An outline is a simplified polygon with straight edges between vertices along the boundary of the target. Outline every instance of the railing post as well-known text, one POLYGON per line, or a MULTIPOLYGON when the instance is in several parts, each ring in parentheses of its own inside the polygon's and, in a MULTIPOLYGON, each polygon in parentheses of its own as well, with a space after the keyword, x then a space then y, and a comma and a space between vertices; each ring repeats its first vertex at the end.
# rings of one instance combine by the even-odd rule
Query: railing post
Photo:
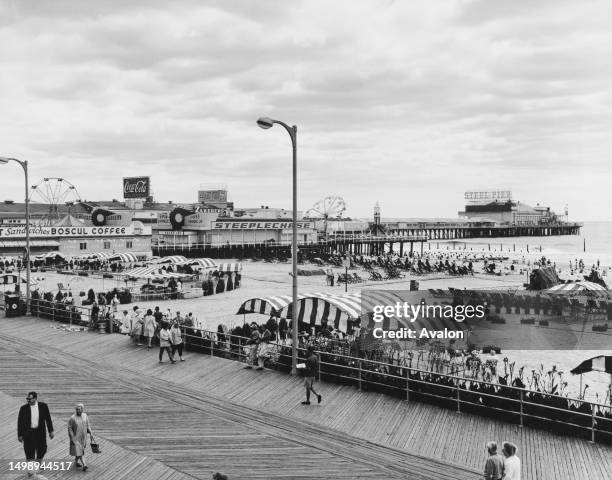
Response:
POLYGON ((210 345, 210 354, 212 358, 214 355, 214 348, 213 333, 209 331, 210 345))
POLYGON ((358 387, 361 392, 362 389, 362 361, 363 360, 359 359, 358 364, 358 387))
POLYGON ((595 416, 596 408, 595 404, 591 404, 592 410, 592 415, 591 434, 591 438, 590 442, 595 444, 595 429, 596 421, 595 416))
POLYGON ((520 423, 519 427, 522 428, 524 425, 524 420, 523 416, 524 408, 524 391, 522 388, 520 391, 520 423))
POLYGON ((406 401, 409 401, 410 399, 410 389, 409 382, 410 374, 410 370, 408 367, 406 370, 406 401))
POLYGON ((54 299, 51 303, 52 309, 52 321, 55 321, 55 301, 54 299))
POLYGON ((318 372, 318 376, 317 380, 320 381, 321 379, 321 357, 320 353, 317 353, 317 360, 318 372))
POLYGON ((457 391, 456 397, 457 401, 457 412, 455 413, 461 413, 460 400, 460 383, 458 378, 457 380, 457 387, 456 391, 457 391))

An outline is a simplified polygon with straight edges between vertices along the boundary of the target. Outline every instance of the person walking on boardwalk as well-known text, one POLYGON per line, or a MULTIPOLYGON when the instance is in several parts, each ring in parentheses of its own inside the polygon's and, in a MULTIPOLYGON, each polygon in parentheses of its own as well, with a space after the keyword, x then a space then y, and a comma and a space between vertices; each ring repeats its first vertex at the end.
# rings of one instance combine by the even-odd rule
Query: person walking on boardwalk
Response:
POLYGON ((483 476, 485 480, 501 480, 503 476, 504 472, 504 460, 502 456, 497 453, 497 443, 492 441, 491 441, 486 444, 487 451, 489 455, 486 461, 483 476))
POLYGON ((160 340, 159 357, 159 363, 163 363, 163 355, 164 351, 166 351, 171 362, 172 363, 176 363, 170 350, 171 342, 171 334, 168 328, 168 324, 163 321, 159 335, 160 340))
POLYGON ((152 340, 155 334, 157 326, 152 310, 148 309, 144 318, 144 335, 147 339, 147 348, 150 349, 152 348, 152 340))
POLYGON ((244 368, 251 369, 255 362, 257 358, 257 353, 261 338, 258 328, 256 324, 252 324, 251 326, 253 330, 249 339, 246 343, 247 346, 250 346, 250 348, 247 359, 247 366, 244 368))
POLYGON ((175 356, 175 352, 179 351, 178 352, 179 357, 180 361, 184 361, 183 356, 183 341, 181 329, 179 324, 175 322, 172 326, 170 332, 170 336, 171 348, 172 360, 175 356))
POLYGON ((68 422, 68 434, 70 442, 69 450, 69 454, 75 457, 75 468, 82 467, 83 471, 87 471, 88 467, 85 462, 84 457, 87 441, 87 436, 88 432, 93 438, 93 434, 90 425, 88 415, 84 411, 84 405, 80 403, 75 406, 75 412, 70 418, 68 422))
POLYGON ((521 480, 521 464, 520 459, 516 455, 517 448, 515 444, 508 442, 503 442, 502 447, 502 452, 504 456, 504 480, 521 480))
POLYGON ((314 346, 307 346, 304 374, 304 384, 306 391, 306 401, 302 402, 303 405, 310 405, 310 397, 311 391, 317 398, 317 403, 321 403, 323 397, 314 390, 314 386, 315 376, 318 370, 318 359, 314 352, 314 346))
MULTIPOLYGON (((44 458, 47 448, 46 439, 47 429, 51 440, 54 436, 54 429, 49 409, 46 403, 38 402, 36 392, 32 391, 27 394, 27 404, 22 406, 19 411, 17 424, 18 430, 18 441, 23 444, 25 455, 27 460, 35 460, 40 461, 44 458)), ((28 472, 29 477, 33 476, 34 472, 28 472)))

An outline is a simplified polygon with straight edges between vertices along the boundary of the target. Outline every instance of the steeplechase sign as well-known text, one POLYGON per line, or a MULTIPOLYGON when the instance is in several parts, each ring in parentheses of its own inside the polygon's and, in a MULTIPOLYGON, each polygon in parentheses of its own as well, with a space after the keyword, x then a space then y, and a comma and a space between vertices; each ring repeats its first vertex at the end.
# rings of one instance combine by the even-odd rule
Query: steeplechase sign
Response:
MULTIPOLYGON (((63 227, 41 226, 30 226, 29 232, 31 238, 50 237, 111 237, 141 235, 144 233, 142 228, 138 226, 130 225, 128 226, 73 226, 63 227)), ((0 227, 0 239, 25 238, 26 234, 25 226, 12 226, 8 227, 0 227)))
MULTIPOLYGON (((293 221, 249 221, 216 221, 211 223, 212 229, 221 230, 234 230, 238 229, 255 230, 288 230, 292 229, 293 221)), ((308 221, 297 221, 297 229, 313 229, 313 223, 308 221)))

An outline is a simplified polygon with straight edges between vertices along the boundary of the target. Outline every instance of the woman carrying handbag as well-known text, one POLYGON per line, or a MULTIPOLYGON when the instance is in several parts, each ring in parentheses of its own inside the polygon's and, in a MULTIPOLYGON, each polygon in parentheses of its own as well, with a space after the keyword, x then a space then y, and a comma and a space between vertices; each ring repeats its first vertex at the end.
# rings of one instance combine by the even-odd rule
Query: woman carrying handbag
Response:
POLYGON ((84 413, 84 405, 80 403, 75 406, 75 413, 70 418, 68 422, 68 433, 70 441, 70 447, 69 454, 75 457, 75 468, 82 467, 83 471, 87 471, 88 467, 84 460, 84 456, 87 440, 87 434, 89 433, 93 440, 93 434, 91 430, 88 417, 86 413, 84 413))

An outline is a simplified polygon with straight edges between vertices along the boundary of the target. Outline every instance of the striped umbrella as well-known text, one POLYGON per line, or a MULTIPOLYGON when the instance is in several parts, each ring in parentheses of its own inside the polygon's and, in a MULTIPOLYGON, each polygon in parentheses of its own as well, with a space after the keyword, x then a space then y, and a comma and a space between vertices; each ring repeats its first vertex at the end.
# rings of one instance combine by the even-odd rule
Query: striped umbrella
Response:
POLYGON ((590 295, 605 296, 610 292, 605 288, 597 283, 586 281, 578 281, 578 282, 555 285, 544 292, 555 295, 566 295, 570 296, 575 295, 590 295))
POLYGON ((194 259, 188 264, 192 266, 197 266, 205 268, 217 268, 217 265, 215 261, 209 258, 196 258, 198 259, 194 259))
MULTIPOLYGON (((313 326, 323 324, 332 325, 337 329, 346 333, 349 321, 366 320, 369 326, 375 326, 387 330, 396 330, 400 328, 409 327, 415 329, 426 328, 434 330, 442 330, 446 327, 450 330, 466 330, 469 326, 463 322, 457 322, 450 318, 443 318, 435 316, 412 323, 407 319, 392 317, 386 317, 380 322, 374 322, 372 318, 373 307, 382 306, 394 306, 398 302, 402 304, 407 301, 406 297, 392 291, 383 291, 377 290, 343 294, 323 293, 306 293, 298 296, 298 319, 313 326)), ((292 318, 292 297, 288 295, 272 297, 258 297, 248 300, 241 305, 238 314, 253 313, 259 313, 267 315, 277 315, 283 318, 292 318)))
POLYGON ((128 253, 119 253, 115 254, 110 257, 109 258, 110 261, 119 261, 125 263, 133 263, 138 261, 138 260, 137 256, 133 253, 132 253, 126 252, 128 253))
POLYGON ((156 259, 156 263, 162 263, 183 264, 188 264, 192 261, 181 255, 176 255, 174 256, 169 256, 163 257, 157 260, 156 259))
POLYGON ((119 275, 128 277, 143 278, 150 279, 154 278, 158 273, 159 268, 156 266, 149 266, 145 267, 140 267, 124 271, 116 274, 119 275))

